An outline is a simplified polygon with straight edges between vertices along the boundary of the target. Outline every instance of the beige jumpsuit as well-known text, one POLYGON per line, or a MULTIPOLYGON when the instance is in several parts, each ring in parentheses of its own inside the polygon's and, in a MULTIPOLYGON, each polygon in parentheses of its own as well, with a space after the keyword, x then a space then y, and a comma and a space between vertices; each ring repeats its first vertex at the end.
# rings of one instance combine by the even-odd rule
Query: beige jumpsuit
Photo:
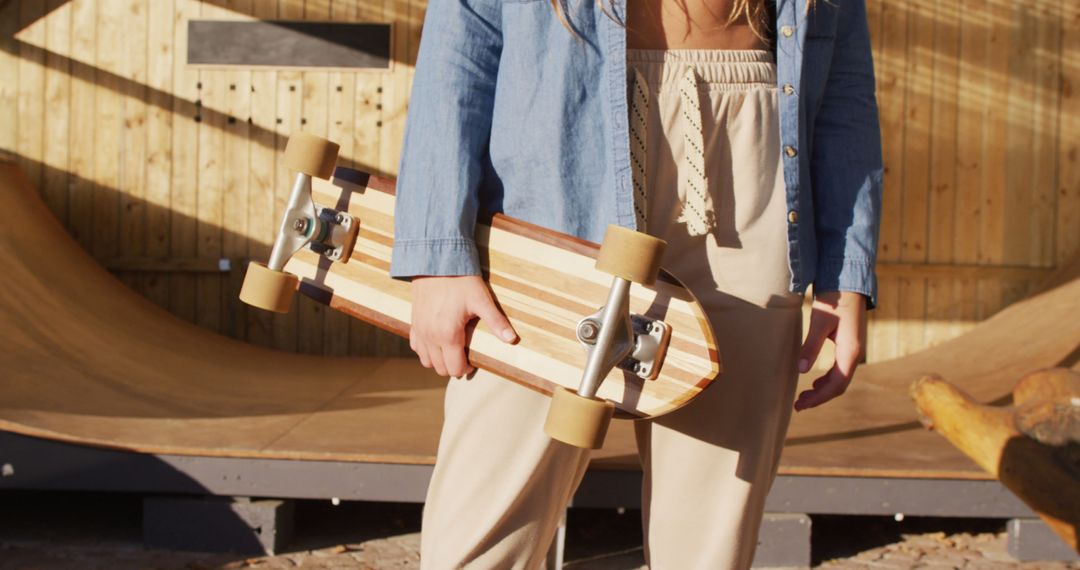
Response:
MULTIPOLYGON (((775 474, 794 399, 803 296, 789 292, 785 194, 781 169, 775 64, 769 51, 627 50, 632 75, 645 80, 649 102, 643 129, 646 145, 647 231, 669 242, 662 265, 686 283, 704 305, 718 341, 725 372, 707 391, 684 407, 659 419, 635 424, 644 475, 643 512, 646 557, 653 570, 748 568, 754 552, 765 498, 775 474), (688 201, 686 184, 692 184, 694 141, 702 141, 711 225, 705 235, 693 236, 680 216, 688 201), (697 94, 679 93, 690 68, 697 94)), ((421 563, 427 569, 457 568, 498 569, 541 567, 565 507, 585 471, 589 452, 549 440, 542 430, 549 398, 480 370, 473 378, 450 380, 445 401, 445 421, 423 517, 421 563)))

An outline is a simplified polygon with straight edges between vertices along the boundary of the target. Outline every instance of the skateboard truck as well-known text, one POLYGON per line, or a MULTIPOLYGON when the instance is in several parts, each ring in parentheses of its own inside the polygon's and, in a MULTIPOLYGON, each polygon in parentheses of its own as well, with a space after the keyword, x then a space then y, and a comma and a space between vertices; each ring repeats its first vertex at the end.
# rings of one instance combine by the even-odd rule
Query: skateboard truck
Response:
MULTIPOLYGON (((618 317, 616 335, 613 341, 612 353, 626 353, 622 359, 613 365, 632 373, 645 380, 654 380, 658 377, 670 336, 671 327, 662 321, 652 319, 636 314, 631 314, 627 311, 616 310, 618 317), (627 354, 626 347, 630 348, 627 354)), ((577 337, 589 355, 595 350, 605 312, 602 307, 598 312, 583 319, 577 325, 577 337)))
POLYGON ((298 284, 297 277, 282 271, 288 259, 305 246, 333 261, 349 261, 358 234, 358 221, 347 213, 316 205, 312 199, 312 178, 329 179, 333 174, 339 148, 337 144, 301 131, 290 138, 283 157, 286 167, 298 172, 267 265, 252 261, 249 265, 240 294, 241 301, 257 307, 283 313, 288 312, 298 284))
POLYGON ((613 225, 608 227, 596 264, 597 268, 614 276, 606 303, 600 311, 581 320, 577 327, 577 335, 587 351, 587 359, 578 390, 555 389, 544 430, 552 438, 577 447, 597 449, 601 447, 614 410, 614 404, 596 396, 603 378, 616 366, 624 365, 642 378, 656 377, 670 336, 670 327, 664 323, 629 313, 629 293, 631 281, 650 286, 656 279, 665 242, 649 235, 613 225))
POLYGON ((286 211, 283 217, 267 266, 269 270, 281 271, 290 257, 305 246, 333 261, 348 261, 356 238, 356 226, 354 218, 347 213, 316 205, 311 198, 311 189, 312 177, 303 172, 299 172, 296 177, 286 211))

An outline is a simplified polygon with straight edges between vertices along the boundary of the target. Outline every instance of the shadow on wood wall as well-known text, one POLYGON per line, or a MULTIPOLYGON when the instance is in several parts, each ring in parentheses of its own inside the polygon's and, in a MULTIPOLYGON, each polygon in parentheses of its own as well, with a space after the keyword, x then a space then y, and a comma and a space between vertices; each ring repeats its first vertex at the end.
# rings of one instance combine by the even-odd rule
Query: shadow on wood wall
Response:
MULTIPOLYGON (((278 159, 288 134, 302 128, 340 141, 346 164, 385 175, 394 175, 423 7, 421 0, 374 2, 351 0, 208 1, 180 0, 0 0, 0 126, 0 151, 16 155, 47 203, 86 248, 139 289, 180 315, 215 330, 283 348, 318 352, 315 339, 331 339, 331 352, 401 349, 389 341, 352 341, 351 325, 330 314, 298 315, 295 324, 258 324, 235 303, 231 278, 190 272, 222 258, 264 257, 291 181, 278 159), (186 18, 252 18, 395 22, 394 73, 191 69, 184 63, 186 18)), ((871 316, 870 361, 912 352, 956 335, 1031 290, 1055 266, 1080 248, 1080 111, 1073 90, 1080 77, 1080 44, 1064 31, 1080 21, 1080 7, 1042 0, 1029 3, 982 0, 963 7, 947 0, 869 0, 868 5, 875 52, 886 170, 880 254, 881 303, 871 316)))

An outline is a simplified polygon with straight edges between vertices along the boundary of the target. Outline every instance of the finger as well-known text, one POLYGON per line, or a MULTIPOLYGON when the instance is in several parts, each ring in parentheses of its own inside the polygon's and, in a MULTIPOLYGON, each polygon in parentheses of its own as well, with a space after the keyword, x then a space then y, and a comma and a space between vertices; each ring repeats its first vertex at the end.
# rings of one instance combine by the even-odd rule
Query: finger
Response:
POLYGON ((445 364, 443 359, 442 352, 438 347, 431 347, 428 353, 432 366, 438 375, 443 376, 448 376, 445 364))
POLYGON ((839 325, 835 341, 836 349, 835 365, 847 380, 851 379, 862 355, 863 348, 860 336, 860 330, 856 319, 844 319, 839 325))
POLYGON ((416 353, 422 365, 426 368, 430 368, 432 367, 430 358, 429 358, 427 350, 422 346, 419 345, 413 348, 416 353))
POLYGON ((842 394, 846 389, 847 382, 834 365, 824 376, 815 380, 812 388, 801 393, 795 403, 795 409, 798 411, 818 406, 842 394))
POLYGON ((442 347, 442 358, 449 375, 456 378, 465 376, 468 372, 470 367, 466 358, 463 346, 459 345, 447 345, 442 347))
POLYGON ((512 343, 519 339, 508 319, 496 305, 490 295, 484 295, 475 301, 474 306, 470 307, 471 311, 489 328, 501 339, 505 342, 512 343))
POLYGON ((814 311, 811 315, 811 320, 806 339, 801 347, 798 365, 799 372, 804 373, 808 371, 813 363, 817 360, 818 356, 823 345, 830 332, 827 322, 822 313, 818 311, 814 311))
POLYGON ((845 392, 849 384, 849 380, 835 365, 826 374, 815 381, 812 389, 802 392, 798 397, 794 405, 796 411, 800 411, 821 405, 839 396, 845 392))

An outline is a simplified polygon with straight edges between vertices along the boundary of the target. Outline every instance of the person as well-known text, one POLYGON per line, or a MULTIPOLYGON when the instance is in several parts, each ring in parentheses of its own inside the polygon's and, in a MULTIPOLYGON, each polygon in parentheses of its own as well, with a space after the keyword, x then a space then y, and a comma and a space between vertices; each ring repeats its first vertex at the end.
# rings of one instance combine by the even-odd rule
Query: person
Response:
POLYGON ((881 197, 882 163, 865 0, 598 0, 594 3, 532 0, 430 0, 417 59, 399 169, 391 275, 412 281, 413 308, 410 344, 423 364, 450 379, 445 398, 445 419, 422 522, 421 565, 426 568, 539 568, 563 514, 586 468, 589 452, 549 440, 542 428, 549 399, 470 365, 465 350, 465 325, 477 317, 509 343, 517 337, 483 281, 473 236, 478 211, 499 212, 598 243, 608 223, 644 230, 669 242, 661 265, 688 285, 706 309, 725 365, 721 378, 683 409, 634 426, 644 475, 642 498, 646 558, 653 569, 747 568, 752 560, 766 495, 775 476, 791 412, 819 405, 845 392, 862 351, 860 330, 876 299, 875 265, 881 197), (835 343, 835 363, 796 399, 797 373, 809 371, 826 339, 835 343), (800 349, 802 295, 812 283, 814 295, 809 331, 800 349))

